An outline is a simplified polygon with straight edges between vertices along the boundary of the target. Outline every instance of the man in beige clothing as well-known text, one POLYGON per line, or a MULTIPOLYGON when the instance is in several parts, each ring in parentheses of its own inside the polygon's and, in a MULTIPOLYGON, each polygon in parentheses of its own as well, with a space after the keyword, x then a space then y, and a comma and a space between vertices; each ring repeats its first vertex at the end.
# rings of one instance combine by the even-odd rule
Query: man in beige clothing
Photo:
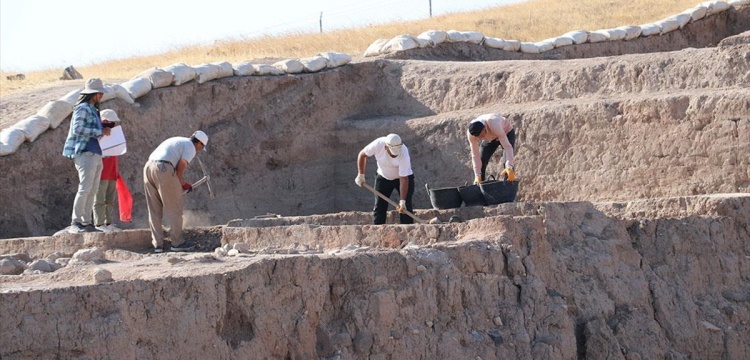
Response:
POLYGON ((149 222, 155 254, 163 251, 164 230, 162 220, 168 225, 172 251, 191 251, 196 244, 182 241, 182 235, 183 191, 192 192, 192 185, 184 180, 183 175, 185 170, 198 151, 205 149, 208 139, 207 135, 201 131, 196 131, 190 138, 182 137, 173 137, 164 141, 151 153, 143 171, 145 192, 149 214, 149 222))

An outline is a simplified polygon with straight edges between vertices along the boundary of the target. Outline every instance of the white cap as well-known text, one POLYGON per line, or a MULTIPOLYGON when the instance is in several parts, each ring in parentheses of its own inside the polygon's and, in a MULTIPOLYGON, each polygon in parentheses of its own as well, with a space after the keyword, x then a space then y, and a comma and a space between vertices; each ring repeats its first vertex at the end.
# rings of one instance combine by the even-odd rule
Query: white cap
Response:
POLYGON ((208 141, 208 137, 204 132, 199 130, 199 131, 194 132, 191 136, 191 137, 195 138, 201 142, 204 146, 204 152, 208 141))
POLYGON ((105 109, 100 112, 100 116, 102 120, 107 120, 115 122, 120 122, 121 120, 115 111, 110 109, 105 109))
POLYGON ((386 144, 393 155, 398 156, 401 152, 403 144, 399 135, 395 134, 390 134, 386 136, 386 144))

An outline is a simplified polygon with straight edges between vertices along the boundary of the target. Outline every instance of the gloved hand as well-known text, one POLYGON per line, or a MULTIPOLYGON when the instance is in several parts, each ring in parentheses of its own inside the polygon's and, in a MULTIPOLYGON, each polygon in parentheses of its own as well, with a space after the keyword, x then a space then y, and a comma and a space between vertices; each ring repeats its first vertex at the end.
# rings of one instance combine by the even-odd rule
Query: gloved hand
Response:
POLYGON ((483 181, 482 177, 478 175, 478 176, 475 177, 474 184, 478 184, 482 182, 483 181))
POLYGON ((504 180, 505 181, 514 181, 515 177, 514 169, 511 165, 511 167, 508 167, 503 170, 500 175, 504 180))
POLYGON ((406 209, 406 201, 404 200, 400 200, 399 203, 398 207, 395 209, 400 213, 405 213, 406 209))
POLYGON ((362 187, 365 182, 366 182, 365 177, 365 175, 361 173, 359 173, 355 179, 355 183, 359 186, 362 187))
POLYGON ((182 189, 188 193, 192 192, 193 190, 192 184, 188 183, 184 183, 183 185, 182 183, 182 189))

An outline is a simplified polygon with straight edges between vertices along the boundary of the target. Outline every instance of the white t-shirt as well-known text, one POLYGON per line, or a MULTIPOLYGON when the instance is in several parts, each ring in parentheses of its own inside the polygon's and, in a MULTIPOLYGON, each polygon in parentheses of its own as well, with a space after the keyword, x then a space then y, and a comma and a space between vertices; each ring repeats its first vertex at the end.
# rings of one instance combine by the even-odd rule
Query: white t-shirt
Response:
POLYGON ((394 180, 400 177, 404 177, 412 175, 413 173, 411 166, 409 152, 407 146, 403 144, 400 155, 395 158, 392 158, 385 149, 386 143, 386 137, 381 137, 374 140, 363 149, 366 155, 375 157, 377 164, 377 173, 388 180, 394 180))
POLYGON ((150 155, 148 159, 151 160, 164 160, 168 161, 176 168, 180 160, 185 159, 189 164, 196 154, 196 150, 195 147, 190 139, 185 137, 172 137, 162 142, 150 155))

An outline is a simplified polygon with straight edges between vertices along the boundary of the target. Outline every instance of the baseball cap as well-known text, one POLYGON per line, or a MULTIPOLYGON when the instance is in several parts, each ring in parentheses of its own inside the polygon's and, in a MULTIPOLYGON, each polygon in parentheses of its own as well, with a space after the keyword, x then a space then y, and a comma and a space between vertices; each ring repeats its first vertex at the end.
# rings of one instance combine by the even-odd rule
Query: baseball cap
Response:
POLYGON ((208 136, 202 131, 199 130, 194 132, 191 136, 191 137, 196 139, 200 141, 203 145, 204 146, 203 150, 206 151, 206 148, 208 140, 208 136))
POLYGON ((100 116, 102 120, 107 120, 115 122, 120 122, 121 120, 115 111, 110 109, 105 109, 100 112, 100 116))
POLYGON ((390 134, 386 136, 386 144, 388 147, 391 153, 396 156, 400 155, 403 145, 402 141, 399 135, 395 134, 390 134))

